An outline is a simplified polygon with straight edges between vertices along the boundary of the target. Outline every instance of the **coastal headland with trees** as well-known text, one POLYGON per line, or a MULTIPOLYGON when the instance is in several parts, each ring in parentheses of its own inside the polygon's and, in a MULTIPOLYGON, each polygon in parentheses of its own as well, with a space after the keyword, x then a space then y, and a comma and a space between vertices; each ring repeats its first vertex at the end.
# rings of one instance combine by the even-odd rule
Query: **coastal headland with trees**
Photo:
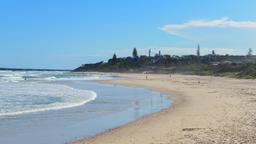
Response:
POLYGON ((199 44, 195 50, 195 54, 179 56, 175 55, 162 54, 160 50, 156 55, 152 56, 150 48, 148 51, 148 55, 139 55, 139 51, 137 48, 133 48, 132 52, 132 56, 123 57, 119 57, 114 53, 112 58, 111 58, 106 62, 101 61, 101 62, 90 64, 83 64, 79 67, 74 70, 76 72, 123 72, 134 73, 138 72, 143 73, 158 73, 171 74, 175 73, 186 74, 205 75, 224 76, 249 79, 252 78, 256 78, 256 56, 252 54, 254 53, 250 47, 247 54, 235 55, 231 55, 227 54, 223 55, 218 54, 213 50, 206 55, 201 55, 200 48, 199 44))

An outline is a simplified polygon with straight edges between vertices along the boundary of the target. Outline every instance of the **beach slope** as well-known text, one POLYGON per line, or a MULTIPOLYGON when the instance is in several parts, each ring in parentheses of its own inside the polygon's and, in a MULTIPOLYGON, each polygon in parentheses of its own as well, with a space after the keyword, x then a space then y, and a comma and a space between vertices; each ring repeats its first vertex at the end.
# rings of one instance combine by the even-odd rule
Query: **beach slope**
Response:
POLYGON ((242 80, 226 78, 206 76, 176 75, 164 75, 152 74, 148 75, 142 74, 117 74, 120 76, 125 77, 125 79, 102 81, 105 83, 118 84, 136 87, 142 87, 170 94, 170 98, 173 102, 172 107, 157 113, 145 117, 136 121, 115 129, 110 130, 91 138, 73 142, 76 144, 172 144, 211 143, 256 143, 256 80, 242 80))

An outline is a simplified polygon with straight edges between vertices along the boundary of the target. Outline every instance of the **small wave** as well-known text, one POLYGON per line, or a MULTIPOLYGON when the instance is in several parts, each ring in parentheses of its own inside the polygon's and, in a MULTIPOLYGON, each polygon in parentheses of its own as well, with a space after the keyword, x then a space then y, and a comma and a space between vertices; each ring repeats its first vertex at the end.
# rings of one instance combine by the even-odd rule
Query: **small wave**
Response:
POLYGON ((12 116, 26 114, 33 113, 42 112, 54 110, 58 110, 62 109, 75 107, 83 105, 87 103, 96 99, 97 95, 95 92, 91 91, 90 92, 92 97, 79 103, 71 104, 63 106, 59 106, 48 108, 43 108, 32 110, 21 111, 15 112, 3 113, 1 114, 0 112, 0 116, 12 116))
POLYGON ((71 87, 64 85, 33 82, 21 82, 19 83, 2 83, 0 86, 0 116, 10 116, 30 113, 48 111, 74 107, 83 105, 95 99, 96 99, 97 95, 94 91, 84 90, 75 89, 71 87))
POLYGON ((68 108, 82 105, 96 98, 96 93, 89 91, 74 89, 67 86, 48 82, 55 81, 79 81, 102 80, 111 79, 115 78, 110 74, 98 73, 80 73, 62 72, 54 71, 56 72, 48 71, 0 71, 0 116, 7 116, 24 114, 29 113, 38 112, 68 108))
POLYGON ((30 71, 26 72, 18 71, 0 71, 0 82, 18 82, 26 80, 27 81, 59 81, 66 80, 64 81, 73 80, 104 80, 113 79, 113 76, 109 75, 111 74, 93 73, 80 73, 62 72, 50 72, 44 71, 46 72, 40 72, 36 71, 34 72, 30 71))
POLYGON ((99 77, 95 76, 93 77, 76 77, 62 78, 58 78, 54 77, 44 78, 44 80, 53 81, 62 81, 77 80, 89 80, 87 81, 92 80, 104 80, 113 79, 109 77, 99 77))

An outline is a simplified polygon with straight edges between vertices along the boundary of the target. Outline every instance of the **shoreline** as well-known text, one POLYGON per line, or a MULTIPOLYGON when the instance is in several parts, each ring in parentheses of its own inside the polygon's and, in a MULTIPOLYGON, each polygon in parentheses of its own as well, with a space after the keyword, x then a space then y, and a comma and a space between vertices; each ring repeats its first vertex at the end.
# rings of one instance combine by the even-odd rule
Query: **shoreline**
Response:
POLYGON ((254 134, 256 131, 256 126, 244 125, 244 123, 252 123, 256 118, 250 117, 247 113, 256 114, 255 105, 252 101, 252 99, 256 101, 256 90, 253 86, 256 82, 255 80, 241 80, 228 78, 204 76, 180 75, 173 75, 170 79, 169 75, 159 74, 148 74, 148 79, 145 78, 145 74, 117 74, 128 79, 99 81, 105 83, 123 85, 133 87, 143 87, 151 90, 165 93, 171 95, 170 98, 173 103, 170 108, 165 109, 160 112, 149 115, 135 121, 102 133, 88 139, 80 140, 73 143, 76 144, 98 144, 103 143, 120 144, 139 143, 141 144, 156 143, 230 143, 246 141, 253 144, 256 140, 254 134), (244 104, 251 105, 245 108, 244 104), (240 120, 246 117, 246 120, 240 120))
MULTIPOLYGON (((94 91, 97 95, 97 98, 89 103, 79 106, 71 108, 55 110, 51 110, 43 112, 32 113, 15 116, 0 116, 0 143, 9 143, 16 144, 21 143, 32 144, 36 143, 59 144, 69 143, 70 142, 95 135, 109 129, 121 126, 129 122, 134 121, 146 115, 157 112, 170 106, 170 103, 166 95, 158 92, 153 92, 143 88, 132 88, 123 86, 108 84, 103 84, 90 80, 91 81, 83 80, 66 80, 62 81, 56 81, 50 82, 52 88, 56 88, 52 85, 59 85, 69 87, 78 90, 94 91)), ((57 92, 68 92, 64 89, 53 89, 53 91, 57 90, 57 92)), ((82 93, 78 92, 87 98, 91 97, 86 93, 82 93)))

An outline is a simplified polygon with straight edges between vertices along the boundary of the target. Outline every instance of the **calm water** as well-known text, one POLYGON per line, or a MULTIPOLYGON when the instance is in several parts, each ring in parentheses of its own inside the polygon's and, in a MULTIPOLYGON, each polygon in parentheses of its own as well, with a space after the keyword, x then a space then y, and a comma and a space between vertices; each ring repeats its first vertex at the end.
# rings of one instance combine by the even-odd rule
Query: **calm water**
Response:
POLYGON ((164 94, 159 93, 140 88, 132 88, 114 85, 100 84, 91 80, 108 79, 117 78, 109 74, 94 73, 76 74, 65 72, 20 72, 0 71, 0 143, 4 143, 13 144, 17 143, 32 144, 61 144, 86 137, 95 135, 108 129, 116 127, 135 120, 148 114, 159 111, 170 106, 170 102, 164 94))

